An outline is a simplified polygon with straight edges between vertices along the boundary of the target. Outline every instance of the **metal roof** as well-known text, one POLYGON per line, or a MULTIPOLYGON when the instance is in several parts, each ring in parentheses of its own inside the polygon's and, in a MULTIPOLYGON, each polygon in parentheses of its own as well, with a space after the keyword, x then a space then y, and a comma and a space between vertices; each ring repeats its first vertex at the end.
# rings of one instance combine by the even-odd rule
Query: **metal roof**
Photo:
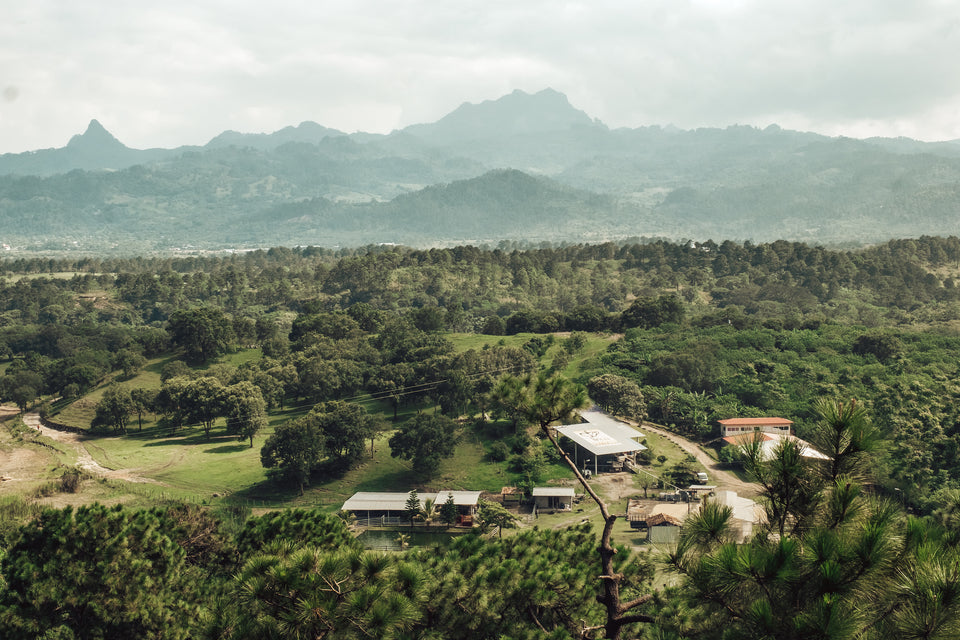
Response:
POLYGON ((532 491, 532 497, 572 497, 576 494, 574 488, 570 487, 534 487, 532 491))
POLYGON ((586 424, 568 425, 557 427, 558 432, 574 441, 578 445, 586 449, 596 456, 623 453, 643 450, 647 448, 633 440, 622 431, 615 429, 608 430, 598 425, 587 423, 586 424))
POLYGON ((614 418, 596 408, 581 412, 581 417, 590 424, 596 426, 601 427, 606 431, 610 433, 617 433, 627 438, 637 438, 646 437, 643 433, 629 425, 614 418))
MULTIPOLYGON (((342 510, 349 511, 404 511, 411 492, 357 492, 342 505, 342 510)), ((421 509, 427 499, 433 500, 435 505, 439 506, 446 502, 448 495, 452 495, 457 506, 475 506, 479 501, 481 491, 442 491, 437 493, 418 493, 421 509)))
MULTIPOLYGON (((765 461, 772 459, 775 455, 775 451, 782 441, 787 440, 795 442, 798 446, 802 457, 824 460, 830 460, 829 456, 822 453, 817 450, 809 443, 797 437, 784 434, 771 433, 764 436, 759 442, 761 458, 765 461)), ((752 444, 752 441, 731 443, 743 450, 752 444)))
POLYGON ((482 491, 441 491, 434 495, 427 494, 422 497, 426 499, 432 498, 437 506, 444 504, 447 500, 449 495, 453 496, 455 504, 459 506, 473 506, 478 504, 482 491))
MULTIPOLYGON (((385 492, 357 492, 344 503, 342 510, 349 511, 402 511, 406 509, 406 503, 411 493, 385 492)), ((418 494, 422 507, 424 496, 418 494)))

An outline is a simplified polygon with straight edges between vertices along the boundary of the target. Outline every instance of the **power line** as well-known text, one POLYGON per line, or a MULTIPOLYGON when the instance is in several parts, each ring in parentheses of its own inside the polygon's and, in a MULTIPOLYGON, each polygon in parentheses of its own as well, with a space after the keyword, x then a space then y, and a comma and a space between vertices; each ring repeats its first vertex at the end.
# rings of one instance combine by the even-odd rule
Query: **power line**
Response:
MULTIPOLYGON (((340 401, 360 405, 371 402, 375 402, 392 398, 417 394, 428 393, 436 389, 445 382, 450 382, 449 377, 438 380, 400 387, 395 390, 370 393, 342 398, 336 398, 331 401, 340 401)), ((470 374, 466 374, 466 378, 471 380, 489 375, 513 371, 521 368, 521 365, 511 365, 495 369, 483 370, 470 374)), ((326 401, 320 401, 307 404, 295 405, 283 408, 286 411, 295 411, 301 409, 311 409, 326 401)), ((217 416, 227 418, 228 422, 232 418, 240 420, 251 420, 253 414, 248 413, 234 416, 217 416)))

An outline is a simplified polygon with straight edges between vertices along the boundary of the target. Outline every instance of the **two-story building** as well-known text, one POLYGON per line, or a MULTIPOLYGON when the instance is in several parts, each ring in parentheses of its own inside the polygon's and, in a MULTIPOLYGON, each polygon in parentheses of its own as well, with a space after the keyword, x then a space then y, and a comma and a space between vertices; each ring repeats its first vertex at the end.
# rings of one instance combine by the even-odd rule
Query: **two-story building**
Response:
POLYGON ((761 418, 732 418, 718 421, 721 426, 721 437, 735 436, 758 432, 785 435, 791 435, 791 429, 793 421, 778 417, 765 417, 761 418))

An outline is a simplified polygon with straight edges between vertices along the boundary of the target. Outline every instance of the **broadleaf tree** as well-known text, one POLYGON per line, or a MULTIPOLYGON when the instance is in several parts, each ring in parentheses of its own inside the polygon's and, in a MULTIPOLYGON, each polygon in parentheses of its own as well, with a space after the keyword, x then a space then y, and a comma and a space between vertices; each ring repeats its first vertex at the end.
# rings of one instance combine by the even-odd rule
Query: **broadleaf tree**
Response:
POLYGON ((453 455, 458 438, 458 424, 450 418, 442 415, 421 413, 404 424, 389 440, 391 456, 412 461, 413 472, 420 478, 429 478, 436 474, 443 459, 453 455))

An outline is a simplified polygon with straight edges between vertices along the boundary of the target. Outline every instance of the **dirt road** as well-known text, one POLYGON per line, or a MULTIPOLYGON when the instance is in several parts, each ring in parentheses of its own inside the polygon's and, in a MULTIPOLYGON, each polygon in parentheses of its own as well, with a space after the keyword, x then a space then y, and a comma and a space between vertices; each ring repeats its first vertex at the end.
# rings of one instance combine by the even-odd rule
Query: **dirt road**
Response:
POLYGON ((39 414, 35 412, 28 412, 23 415, 23 422, 29 427, 37 430, 44 436, 58 442, 66 444, 76 450, 77 456, 77 467, 93 475, 113 479, 131 482, 160 484, 155 480, 139 475, 136 469, 111 469, 103 466, 94 460, 83 441, 83 437, 79 434, 52 429, 42 425, 39 414))
POLYGON ((686 452, 694 456, 700 464, 708 469, 709 484, 717 485, 718 489, 734 491, 739 495, 745 497, 755 497, 759 492, 759 487, 752 483, 745 482, 733 474, 721 469, 716 461, 708 455, 696 444, 678 435, 664 429, 645 423, 637 429, 656 434, 669 440, 686 452))

